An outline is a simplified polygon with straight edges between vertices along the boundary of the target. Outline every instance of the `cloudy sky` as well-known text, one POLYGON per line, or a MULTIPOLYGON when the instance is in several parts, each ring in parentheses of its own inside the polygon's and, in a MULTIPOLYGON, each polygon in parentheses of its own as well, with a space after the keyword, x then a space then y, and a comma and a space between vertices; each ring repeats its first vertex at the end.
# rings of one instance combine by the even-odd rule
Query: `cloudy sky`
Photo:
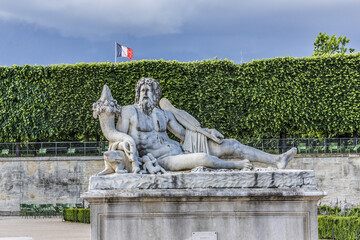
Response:
MULTIPOLYGON (((83 62, 114 62, 114 41, 134 49, 134 60, 153 59, 188 61, 198 61, 215 58, 232 60, 237 63, 259 59, 288 56, 303 57, 312 55, 316 37, 321 31, 331 35, 346 36, 351 40, 348 46, 360 52, 360 34, 359 27, 360 0, 355 0, 0 0, 0 65, 5 66, 30 64, 45 65, 68 63, 72 64, 83 62)), ((129 61, 125 58, 118 58, 118 62, 129 61)))

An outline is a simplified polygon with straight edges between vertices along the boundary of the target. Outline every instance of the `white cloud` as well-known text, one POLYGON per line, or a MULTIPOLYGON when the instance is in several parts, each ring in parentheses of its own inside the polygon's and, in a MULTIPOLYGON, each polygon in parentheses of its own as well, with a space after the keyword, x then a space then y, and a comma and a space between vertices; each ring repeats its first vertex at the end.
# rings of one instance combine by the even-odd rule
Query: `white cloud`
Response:
MULTIPOLYGON (((93 39, 99 39, 116 34, 121 34, 133 36, 147 36, 182 32, 185 25, 194 32, 203 30, 208 32, 221 31, 228 28, 230 32, 234 28, 253 26, 255 22, 266 25, 270 23, 281 25, 292 19, 306 19, 308 11, 319 12, 327 12, 336 11, 340 8, 355 9, 354 4, 358 7, 357 0, 320 0, 316 1, 310 0, 293 1, 283 0, 157 0, 10 0, 0 0, 0 19, 20 21, 27 22, 36 26, 58 31, 65 36, 83 37, 93 39)), ((254 27, 254 31, 259 28, 254 27)))
POLYGON ((197 1, 192 1, 191 5, 187 4, 187 1, 165 0, 97 0, 14 0, 10 1, 4 0, 0 0, 0 17, 7 20, 11 20, 24 21, 38 26, 57 30, 67 36, 96 37, 100 37, 120 33, 138 36, 172 33, 179 32, 186 18, 194 13, 193 8, 197 1))

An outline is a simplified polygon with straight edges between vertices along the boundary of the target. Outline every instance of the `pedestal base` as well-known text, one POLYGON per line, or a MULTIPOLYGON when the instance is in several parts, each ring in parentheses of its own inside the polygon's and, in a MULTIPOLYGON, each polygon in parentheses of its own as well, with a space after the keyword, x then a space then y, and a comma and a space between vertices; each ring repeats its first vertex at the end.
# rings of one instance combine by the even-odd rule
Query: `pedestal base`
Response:
MULTIPOLYGON (((239 188, 236 184, 232 187, 223 188, 219 187, 186 189, 169 189, 165 187, 161 189, 133 189, 101 190, 104 186, 94 177, 89 190, 82 197, 90 203, 91 209, 91 240, 117 240, 121 239, 132 240, 146 239, 167 240, 201 240, 264 239, 302 239, 311 240, 318 239, 316 202, 326 194, 317 190, 315 183, 312 179, 314 174, 308 171, 304 171, 303 178, 303 184, 298 184, 294 187, 288 186, 274 187, 274 184, 270 184, 266 187, 239 188)), ((270 175, 275 183, 287 173, 282 170, 281 174, 275 173, 270 175)), ((113 175, 107 179, 114 182, 116 178, 126 180, 126 175, 113 175)), ((189 180, 183 173, 184 183, 192 179, 193 175, 189 174, 189 180)), ((160 178, 178 178, 170 175, 161 175, 160 178)), ((209 178, 214 179, 214 173, 209 173, 209 178)), ((241 173, 237 173, 241 179, 245 176, 241 173)), ((208 178, 203 173, 200 178, 208 178)))

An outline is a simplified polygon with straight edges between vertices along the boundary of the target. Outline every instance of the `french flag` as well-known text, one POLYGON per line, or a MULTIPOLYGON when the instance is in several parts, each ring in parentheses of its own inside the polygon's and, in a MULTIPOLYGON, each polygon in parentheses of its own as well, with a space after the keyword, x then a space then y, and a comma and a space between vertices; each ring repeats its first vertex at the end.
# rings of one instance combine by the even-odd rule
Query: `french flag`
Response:
POLYGON ((133 50, 127 47, 121 45, 117 43, 116 44, 116 54, 117 52, 116 56, 119 57, 126 57, 130 59, 133 59, 133 50))

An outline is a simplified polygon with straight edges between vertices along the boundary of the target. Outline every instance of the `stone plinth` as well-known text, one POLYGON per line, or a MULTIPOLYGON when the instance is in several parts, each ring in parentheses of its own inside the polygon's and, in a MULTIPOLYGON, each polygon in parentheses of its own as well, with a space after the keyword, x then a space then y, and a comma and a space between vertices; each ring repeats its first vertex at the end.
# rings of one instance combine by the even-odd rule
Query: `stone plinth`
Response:
POLYGON ((228 172, 198 173, 179 173, 160 175, 115 174, 101 177, 91 177, 89 187, 89 191, 81 196, 91 204, 91 240, 100 240, 123 239, 130 240, 137 239, 176 240, 215 239, 219 240, 238 239, 318 239, 317 222, 317 211, 316 202, 326 194, 316 189, 315 180, 313 171, 279 170, 275 171, 245 172, 240 171, 228 172))

